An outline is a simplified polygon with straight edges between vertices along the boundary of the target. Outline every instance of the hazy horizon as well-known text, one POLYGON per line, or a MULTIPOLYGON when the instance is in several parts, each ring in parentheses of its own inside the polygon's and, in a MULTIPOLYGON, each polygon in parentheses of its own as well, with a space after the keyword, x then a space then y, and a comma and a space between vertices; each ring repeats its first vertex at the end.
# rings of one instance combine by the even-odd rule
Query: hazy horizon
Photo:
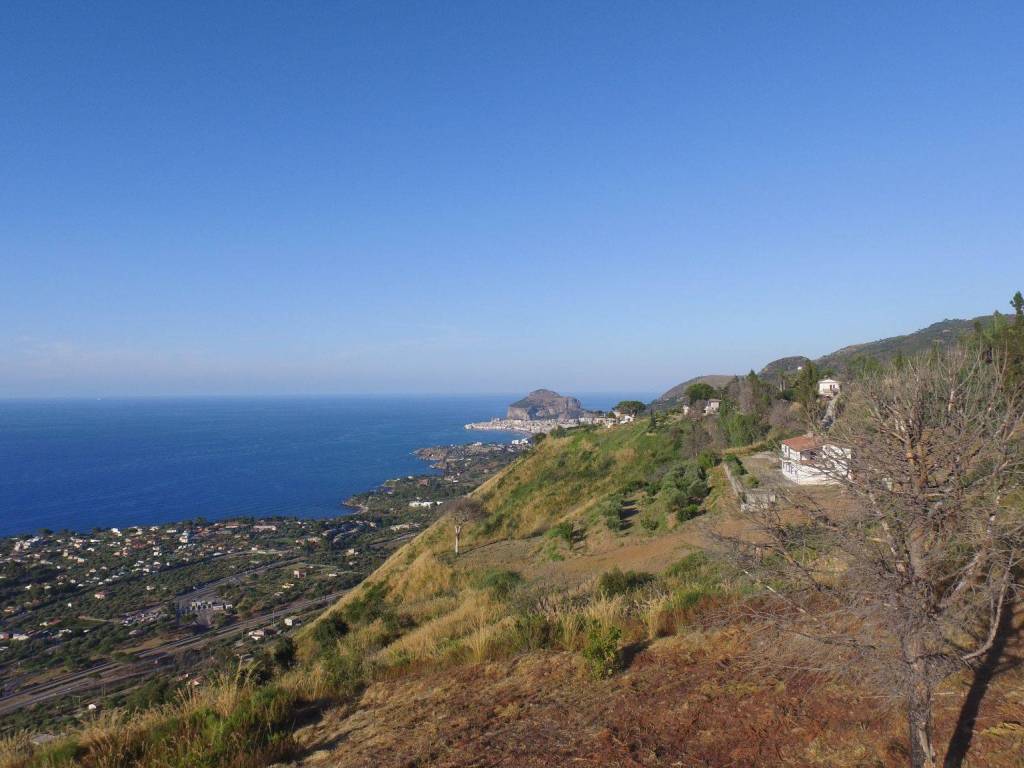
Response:
POLYGON ((1012 291, 1024 288, 1024 64, 1019 41, 1024 5, 1006 2, 970 5, 635 3, 484 4, 348 3, 179 5, 17 2, 4 6, 0 172, 0 397, 513 393, 545 387, 560 391, 659 392, 698 374, 747 372, 785 355, 822 355, 847 345, 912 332, 939 320, 1005 311, 1012 291))
MULTIPOLYGON (((106 395, 66 395, 6 396, 0 397, 0 402, 39 401, 99 401, 208 400, 218 400, 329 399, 333 398, 372 399, 399 399, 403 398, 440 399, 451 399, 485 397, 506 397, 517 399, 527 395, 527 391, 494 391, 488 392, 336 392, 253 393, 249 394, 228 393, 216 394, 202 393, 180 394, 106 395)), ((601 391, 567 391, 559 393, 581 399, 591 397, 647 397, 653 399, 662 392, 626 391, 611 390, 601 391)), ((585 399, 582 405, 587 406, 585 399)), ((534 387, 538 389, 550 387, 534 387)))

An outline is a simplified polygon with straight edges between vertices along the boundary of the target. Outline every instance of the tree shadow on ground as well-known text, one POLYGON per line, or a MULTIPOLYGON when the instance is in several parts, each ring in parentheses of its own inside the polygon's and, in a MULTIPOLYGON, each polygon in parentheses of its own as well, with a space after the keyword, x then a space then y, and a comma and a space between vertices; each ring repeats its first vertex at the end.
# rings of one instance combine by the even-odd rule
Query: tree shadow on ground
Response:
POLYGON ((648 648, 651 644, 651 640, 643 640, 625 646, 620 652, 620 658, 623 669, 628 669, 636 659, 638 655, 648 648))
POLYGON ((635 501, 630 501, 623 504, 619 511, 620 525, 620 530, 625 531, 631 529, 634 524, 632 520, 640 511, 635 501))
POLYGON ((961 708, 955 728, 951 737, 943 765, 944 768, 962 768, 971 744, 977 719, 981 704, 994 677, 1021 664, 1022 659, 1006 653, 1007 645, 1014 632, 1013 624, 1014 606, 1010 603, 1003 612, 993 645, 983 658, 981 663, 975 670, 971 686, 961 708))

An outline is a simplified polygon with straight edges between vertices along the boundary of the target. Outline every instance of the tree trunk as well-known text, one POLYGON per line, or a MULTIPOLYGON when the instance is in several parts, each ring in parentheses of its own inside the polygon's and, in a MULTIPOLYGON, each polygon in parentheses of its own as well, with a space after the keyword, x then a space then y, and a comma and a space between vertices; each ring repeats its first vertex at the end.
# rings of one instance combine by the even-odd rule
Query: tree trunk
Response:
POLYGON ((461 525, 455 525, 455 533, 454 554, 458 557, 460 550, 460 543, 461 525))
POLYGON ((911 763, 912 768, 936 768, 937 764, 933 742, 932 713, 932 701, 931 690, 922 671, 915 669, 915 679, 908 697, 907 706, 911 763))

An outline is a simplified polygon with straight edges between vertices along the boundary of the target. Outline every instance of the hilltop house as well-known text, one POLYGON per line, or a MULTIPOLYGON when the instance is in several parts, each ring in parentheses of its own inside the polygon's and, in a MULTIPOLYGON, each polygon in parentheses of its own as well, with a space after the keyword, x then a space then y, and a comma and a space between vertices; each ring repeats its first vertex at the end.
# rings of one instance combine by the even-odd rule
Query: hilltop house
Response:
POLYGON ((718 399, 710 399, 705 403, 704 414, 709 415, 717 414, 720 409, 721 401, 718 399))
POLYGON ((819 381, 818 384, 818 395, 824 397, 832 397, 840 393, 841 386, 841 382, 833 379, 827 378, 819 381))
POLYGON ((792 482, 803 485, 822 485, 838 483, 841 476, 849 477, 850 450, 812 435, 805 435, 781 441, 781 470, 784 477, 792 482))

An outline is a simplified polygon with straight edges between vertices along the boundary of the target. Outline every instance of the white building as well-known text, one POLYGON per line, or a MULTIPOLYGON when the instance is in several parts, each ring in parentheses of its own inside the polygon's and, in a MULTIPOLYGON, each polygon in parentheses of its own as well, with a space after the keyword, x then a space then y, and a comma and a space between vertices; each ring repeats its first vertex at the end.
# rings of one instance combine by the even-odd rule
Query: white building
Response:
POLYGON ((720 409, 721 401, 718 399, 709 399, 706 403, 704 410, 704 415, 710 415, 717 414, 720 409))
POLYGON ((826 378, 819 381, 818 384, 818 395, 825 397, 832 397, 840 393, 841 387, 841 382, 833 379, 826 378))
POLYGON ((825 485, 838 483, 841 477, 850 477, 850 467, 851 451, 812 435, 806 435, 781 441, 781 470, 784 477, 792 482, 803 485, 825 485))

